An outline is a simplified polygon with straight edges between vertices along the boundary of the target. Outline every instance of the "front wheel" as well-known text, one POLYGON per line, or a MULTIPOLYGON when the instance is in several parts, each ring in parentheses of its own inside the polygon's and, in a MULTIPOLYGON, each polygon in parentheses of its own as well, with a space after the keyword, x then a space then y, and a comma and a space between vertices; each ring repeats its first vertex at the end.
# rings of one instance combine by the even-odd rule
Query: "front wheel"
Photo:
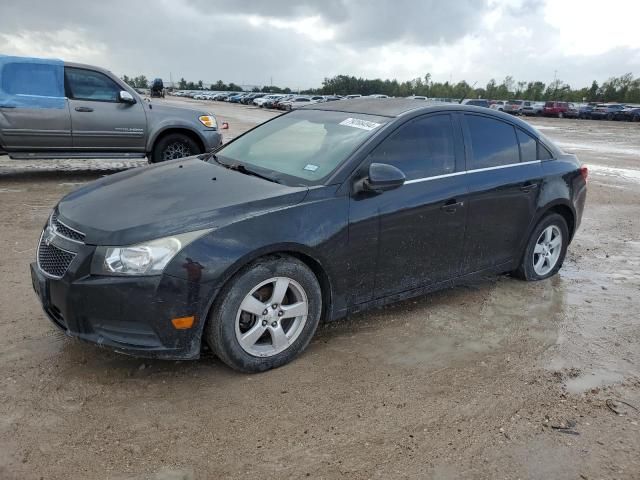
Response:
POLYGON ((274 256, 257 260, 234 276, 219 295, 219 299, 211 310, 205 331, 205 338, 213 352, 227 365, 242 372, 255 373, 278 367, 291 361, 306 348, 317 328, 322 313, 322 298, 320 286, 313 272, 300 260, 287 256, 278 257, 274 256))
POLYGON ((157 141, 152 152, 151 163, 156 163, 196 155, 203 153, 198 144, 190 137, 181 133, 173 133, 166 136, 157 141))
POLYGON ((546 279, 556 274, 561 267, 565 257, 569 240, 569 232, 565 218, 555 212, 546 216, 541 220, 533 231, 528 241, 525 252, 517 271, 516 275, 524 280, 533 281, 546 279))

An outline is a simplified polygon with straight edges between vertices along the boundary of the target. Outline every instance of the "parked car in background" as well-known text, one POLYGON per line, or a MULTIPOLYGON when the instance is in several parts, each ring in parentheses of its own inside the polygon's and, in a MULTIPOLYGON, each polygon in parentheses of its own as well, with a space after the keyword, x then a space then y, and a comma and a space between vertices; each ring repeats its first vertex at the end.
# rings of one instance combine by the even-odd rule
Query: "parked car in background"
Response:
POLYGON ((264 107, 264 104, 270 101, 283 97, 285 95, 279 94, 270 94, 255 99, 253 100, 253 104, 262 108, 264 107))
POLYGON ((251 93, 247 95, 241 99, 240 103, 247 105, 253 104, 253 100, 264 97, 267 93, 258 92, 254 92, 256 93, 251 93))
POLYGON ((376 98, 378 99, 389 98, 387 95, 381 94, 371 94, 364 98, 376 98))
POLYGON ((298 108, 316 103, 318 103, 318 100, 312 100, 312 98, 304 96, 297 96, 285 101, 279 102, 278 108, 282 110, 288 110, 286 111, 294 110, 298 108))
POLYGON ((228 97, 227 101, 230 103, 240 103, 242 98, 249 94, 245 93, 239 93, 228 97))
POLYGON ((412 95, 414 96, 406 97, 413 100, 421 100, 426 101, 427 99, 427 97, 425 96, 418 96, 412 95))
POLYGON ((359 94, 351 94, 345 97, 346 99, 350 99, 359 98, 363 96, 359 94))
POLYGON ((516 115, 521 115, 524 104, 524 100, 509 100, 505 102, 503 109, 504 112, 516 115))
POLYGON ((616 113, 624 109, 626 105, 620 104, 599 104, 592 110, 591 114, 591 118, 597 120, 603 119, 612 120, 614 119, 616 113))
POLYGON ((499 101, 495 101, 491 102, 490 107, 492 109, 500 111, 504 111, 504 106, 505 108, 506 101, 498 100, 499 101))
POLYGON ((591 113, 593 109, 598 105, 594 103, 588 103, 586 104, 579 104, 577 107, 577 118, 580 119, 591 119, 591 113))
POLYGON ((581 223, 587 190, 587 171, 574 155, 566 154, 528 124, 511 116, 455 104, 434 106, 405 99, 377 101, 363 100, 323 103, 276 117, 228 143, 214 154, 119 173, 84 186, 63 198, 55 207, 41 235, 35 262, 30 266, 33 289, 51 323, 68 335, 130 355, 181 360, 198 358, 205 343, 224 364, 244 372, 259 372, 285 365, 304 352, 320 323, 443 288, 510 271, 528 282, 552 278, 562 267, 568 248, 581 223))
POLYGON ((567 118, 575 119, 579 118, 580 110, 580 105, 578 104, 573 103, 569 102, 567 110, 564 115, 567 118))
POLYGON ((465 105, 475 106, 489 108, 490 104, 488 100, 484 99, 467 99, 462 102, 463 105, 465 105))
POLYGON ((545 103, 543 102, 525 101, 522 110, 522 114, 526 116, 538 116, 542 115, 545 103))
POLYGON ((640 121, 640 106, 627 106, 623 109, 618 111, 614 114, 614 120, 631 121, 640 121))
POLYGON ((154 163, 203 153, 219 146, 222 141, 215 116, 206 110, 177 107, 145 100, 132 88, 107 70, 94 66, 65 62, 16 57, 0 57, 0 97, 3 103, 0 109, 0 150, 15 159, 92 158, 147 158, 154 163), (25 82, 24 78, 32 78, 31 82, 25 82))
POLYGON ((564 117, 569 107, 568 102, 554 101, 547 101, 543 109, 543 115, 548 116, 562 118, 564 117))

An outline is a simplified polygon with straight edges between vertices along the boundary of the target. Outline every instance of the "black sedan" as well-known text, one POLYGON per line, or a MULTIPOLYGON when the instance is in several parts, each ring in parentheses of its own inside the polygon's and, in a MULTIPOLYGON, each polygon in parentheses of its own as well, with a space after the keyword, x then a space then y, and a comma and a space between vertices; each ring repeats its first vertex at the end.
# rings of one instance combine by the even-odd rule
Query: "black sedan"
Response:
POLYGON ((126 353, 159 358, 195 359, 204 341, 223 362, 241 371, 256 372, 284 365, 305 349, 321 320, 333 320, 354 312, 419 295, 493 273, 511 272, 526 280, 543 280, 558 272, 581 219, 586 195, 587 170, 526 123, 509 115, 474 106, 420 103, 409 99, 359 99, 313 105, 272 119, 212 153, 131 170, 99 180, 64 197, 55 208, 41 235, 36 262, 31 265, 33 285, 51 322, 72 336, 126 353))

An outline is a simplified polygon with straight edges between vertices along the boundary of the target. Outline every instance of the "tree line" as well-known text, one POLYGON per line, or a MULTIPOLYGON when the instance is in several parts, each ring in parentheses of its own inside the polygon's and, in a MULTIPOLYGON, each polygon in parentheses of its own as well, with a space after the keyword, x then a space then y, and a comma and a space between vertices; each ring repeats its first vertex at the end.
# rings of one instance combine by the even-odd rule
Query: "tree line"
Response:
MULTIPOLYGON (((634 78, 631 72, 618 77, 611 77, 600 85, 594 80, 590 87, 573 89, 567 82, 557 79, 547 84, 540 81, 515 81, 512 76, 507 76, 500 84, 493 78, 484 86, 477 87, 463 80, 458 82, 433 82, 430 73, 425 76, 402 82, 395 79, 368 79, 346 75, 339 75, 324 79, 320 88, 310 89, 300 92, 310 94, 339 95, 360 94, 364 95, 381 94, 397 97, 404 97, 413 95, 434 98, 458 99, 463 98, 480 98, 505 100, 514 99, 541 101, 551 100, 601 102, 640 103, 640 77, 634 78)), ((227 84, 220 79, 207 88, 217 91, 243 91, 242 87, 232 82, 227 84)), ((134 88, 148 88, 148 82, 145 76, 131 77, 125 75, 121 78, 134 88)), ((177 88, 181 90, 197 90, 205 88, 202 80, 194 82, 180 78, 177 88)), ((276 93, 291 93, 292 89, 272 86, 253 87, 253 92, 276 93)))
POLYGON ((540 81, 515 81, 512 76, 508 76, 499 84, 493 78, 483 87, 474 87, 464 80, 456 83, 432 81, 430 74, 409 81, 401 82, 390 80, 356 78, 355 76, 340 75, 330 78, 325 78, 320 89, 309 90, 314 93, 347 95, 359 93, 363 95, 378 94, 403 97, 414 95, 436 98, 480 98, 505 100, 514 99, 541 101, 551 100, 603 102, 640 103, 640 77, 634 79, 632 72, 618 77, 611 77, 600 85, 594 80, 590 87, 574 89, 564 81, 557 79, 547 84, 540 81))

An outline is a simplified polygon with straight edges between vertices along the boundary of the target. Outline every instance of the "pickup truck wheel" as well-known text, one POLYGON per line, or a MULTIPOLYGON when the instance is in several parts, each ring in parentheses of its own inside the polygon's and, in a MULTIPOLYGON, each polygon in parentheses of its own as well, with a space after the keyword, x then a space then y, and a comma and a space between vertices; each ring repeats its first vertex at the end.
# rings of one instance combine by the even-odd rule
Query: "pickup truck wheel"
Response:
POLYGON ((201 149, 195 141, 187 135, 179 133, 173 133, 160 138, 156 143, 153 149, 152 154, 151 163, 155 163, 196 155, 202 153, 201 149))

